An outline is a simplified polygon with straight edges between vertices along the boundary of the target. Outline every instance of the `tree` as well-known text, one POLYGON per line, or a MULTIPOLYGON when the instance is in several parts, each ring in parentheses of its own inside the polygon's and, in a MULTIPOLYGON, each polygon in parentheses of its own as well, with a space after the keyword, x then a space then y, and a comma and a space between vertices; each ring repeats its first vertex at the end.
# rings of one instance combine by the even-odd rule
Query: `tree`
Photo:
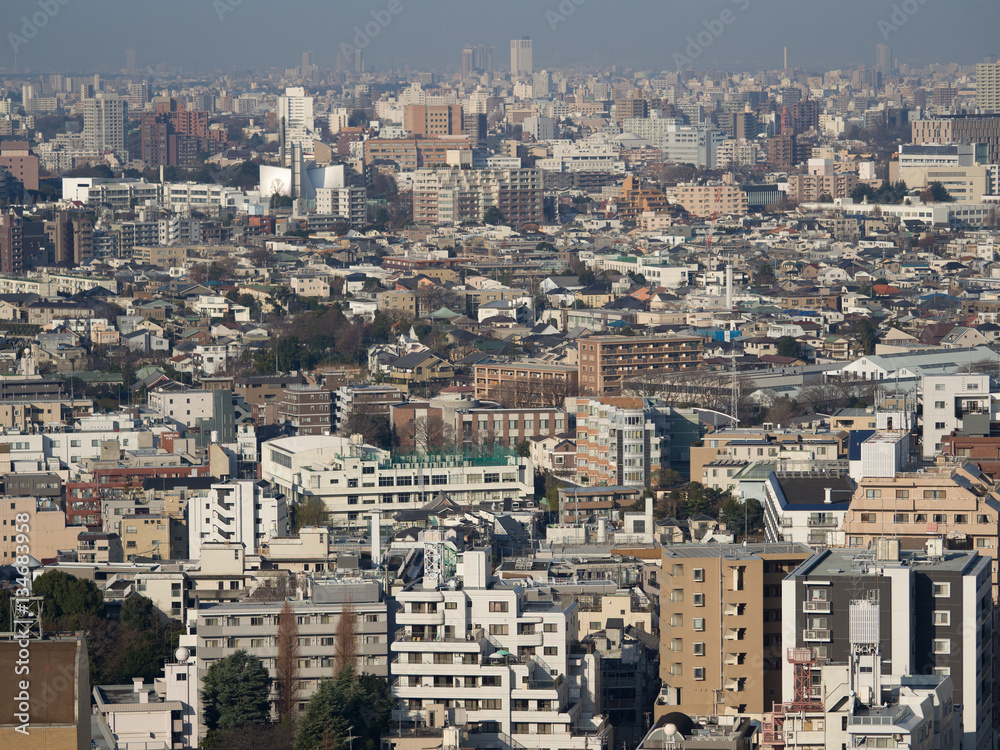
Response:
POLYGON ((505 218, 501 210, 495 206, 488 206, 484 212, 483 221, 486 224, 495 226, 505 224, 505 218))
POLYGON ((530 451, 531 445, 528 440, 520 441, 516 446, 516 451, 518 456, 525 458, 530 457, 530 451))
POLYGON ((212 663, 205 674, 201 696, 205 723, 210 731, 235 729, 240 727, 266 725, 269 715, 269 704, 270 678, 266 669, 258 658, 243 650, 239 650, 212 663))
POLYGON ((757 264, 753 279, 753 286, 772 287, 775 282, 775 276, 774 271, 770 264, 766 261, 757 264))
POLYGON ((49 570, 38 578, 33 584, 32 588, 34 595, 44 597, 42 616, 43 624, 50 625, 56 620, 71 615, 82 617, 96 616, 103 613, 103 594, 92 581, 79 578, 57 570, 49 570))
POLYGON ((798 404, 785 395, 784 397, 775 399, 767 411, 767 421, 777 425, 786 425, 796 416, 801 413, 798 404))
POLYGON ((293 528, 296 533, 303 527, 312 526, 328 526, 329 514, 322 499, 315 496, 308 496, 292 506, 293 528))
POLYGON ((346 668, 353 671, 357 657, 357 624, 358 616, 352 602, 348 600, 342 605, 341 612, 337 625, 335 637, 335 673, 339 675, 346 668))
POLYGON ((928 202, 950 202, 955 201, 953 197, 940 181, 932 181, 925 190, 921 192, 921 199, 928 202))
POLYGON ((378 748, 381 735, 388 731, 392 705, 392 699, 386 679, 372 675, 357 675, 351 667, 342 667, 333 679, 323 680, 309 701, 305 713, 300 719, 294 745, 295 750, 348 750, 347 736, 349 730, 358 750, 374 750, 378 748))
POLYGON ((763 524, 763 506, 756 500, 746 499, 740 500, 731 496, 723 501, 720 513, 720 520, 726 524, 727 529, 745 536, 750 532, 761 531, 763 524))
POLYGON ((298 630, 295 613, 286 599, 279 614, 277 634, 277 654, 275 667, 277 692, 277 708, 279 719, 293 721, 298 700, 298 630))
POLYGON ((854 335, 860 348, 865 355, 869 355, 874 353, 878 340, 878 324, 870 318, 866 317, 862 317, 857 319, 852 325, 854 335))
POLYGON ((777 355, 784 357, 799 358, 801 353, 799 343, 791 336, 782 336, 777 343, 777 355))
POLYGON ((348 436, 355 434, 361 434, 365 443, 379 448, 390 449, 392 445, 392 432, 387 415, 366 412, 355 407, 351 412, 340 431, 341 435, 348 436))

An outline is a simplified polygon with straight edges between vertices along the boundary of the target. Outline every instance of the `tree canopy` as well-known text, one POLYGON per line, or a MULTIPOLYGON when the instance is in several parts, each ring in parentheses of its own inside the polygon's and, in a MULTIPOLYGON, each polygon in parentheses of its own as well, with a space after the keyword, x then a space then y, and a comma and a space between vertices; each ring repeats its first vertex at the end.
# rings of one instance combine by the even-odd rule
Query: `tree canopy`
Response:
POLYGON ((309 700, 305 713, 300 719, 294 746, 296 750, 313 750, 327 746, 341 750, 347 750, 349 728, 353 741, 353 750, 378 750, 380 736, 389 729, 392 700, 387 682, 383 678, 367 674, 358 676, 351 666, 343 666, 334 679, 324 680, 309 700))
POLYGON ((201 694, 205 723, 209 730, 229 730, 250 725, 265 725, 269 717, 270 676, 260 659, 244 650, 239 650, 211 664, 205 675, 201 694))
POLYGON ((51 625, 57 620, 69 615, 88 617, 103 614, 103 595, 99 588, 91 581, 76 577, 57 570, 49 570, 38 578, 32 585, 33 594, 45 597, 42 613, 43 624, 51 625))

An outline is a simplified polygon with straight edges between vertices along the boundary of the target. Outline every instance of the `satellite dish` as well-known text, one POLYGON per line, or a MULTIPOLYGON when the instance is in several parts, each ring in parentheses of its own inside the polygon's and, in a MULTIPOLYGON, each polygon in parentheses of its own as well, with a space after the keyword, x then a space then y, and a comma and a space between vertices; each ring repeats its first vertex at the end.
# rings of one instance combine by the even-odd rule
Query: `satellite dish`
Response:
POLYGON ((177 649, 174 654, 177 661, 182 663, 187 662, 190 657, 190 652, 188 648, 182 646, 177 649))

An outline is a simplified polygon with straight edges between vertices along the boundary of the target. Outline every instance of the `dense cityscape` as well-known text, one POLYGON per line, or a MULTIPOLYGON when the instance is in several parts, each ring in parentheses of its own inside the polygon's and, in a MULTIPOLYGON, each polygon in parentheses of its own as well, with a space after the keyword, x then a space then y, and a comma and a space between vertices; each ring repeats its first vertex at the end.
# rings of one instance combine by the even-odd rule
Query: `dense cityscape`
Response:
MULTIPOLYGON (((507 47, 450 33, 427 42, 451 62, 425 67, 387 49, 418 13, 402 0, 379 3, 315 54, 282 37, 287 67, 206 71, 148 60, 143 47, 108 51, 114 65, 47 63, 44 36, 76 8, 55 0, 6 21, 9 65, 0 69, 0 670, 0 750, 847 750, 996 750, 1000 721, 1000 634, 1000 60, 974 48, 971 62, 914 62, 906 41, 925 0, 891 5, 869 30, 869 60, 829 70, 803 59, 802 45, 769 49, 765 68, 718 63, 752 1, 724 3, 659 51, 658 70, 631 63, 558 64, 552 34, 582 28, 586 0, 548 4, 507 47)), ((213 0, 207 13, 225 24, 243 0, 213 0)))

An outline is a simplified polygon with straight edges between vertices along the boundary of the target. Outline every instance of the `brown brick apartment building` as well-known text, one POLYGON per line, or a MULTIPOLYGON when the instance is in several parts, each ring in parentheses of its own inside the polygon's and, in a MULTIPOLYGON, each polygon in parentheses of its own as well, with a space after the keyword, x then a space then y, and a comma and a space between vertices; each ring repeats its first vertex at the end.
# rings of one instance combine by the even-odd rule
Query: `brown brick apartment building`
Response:
POLYGON ((578 378, 581 395, 612 396, 621 395, 624 384, 627 388, 628 379, 670 374, 700 368, 703 358, 703 339, 699 337, 676 336, 672 335, 646 337, 639 336, 600 335, 581 339, 578 344, 579 349, 578 378))
POLYGON ((476 399, 489 399, 503 402, 514 401, 518 406, 529 407, 561 406, 566 398, 577 395, 579 388, 579 372, 576 366, 539 363, 494 363, 477 364, 474 369, 475 395, 476 399))

